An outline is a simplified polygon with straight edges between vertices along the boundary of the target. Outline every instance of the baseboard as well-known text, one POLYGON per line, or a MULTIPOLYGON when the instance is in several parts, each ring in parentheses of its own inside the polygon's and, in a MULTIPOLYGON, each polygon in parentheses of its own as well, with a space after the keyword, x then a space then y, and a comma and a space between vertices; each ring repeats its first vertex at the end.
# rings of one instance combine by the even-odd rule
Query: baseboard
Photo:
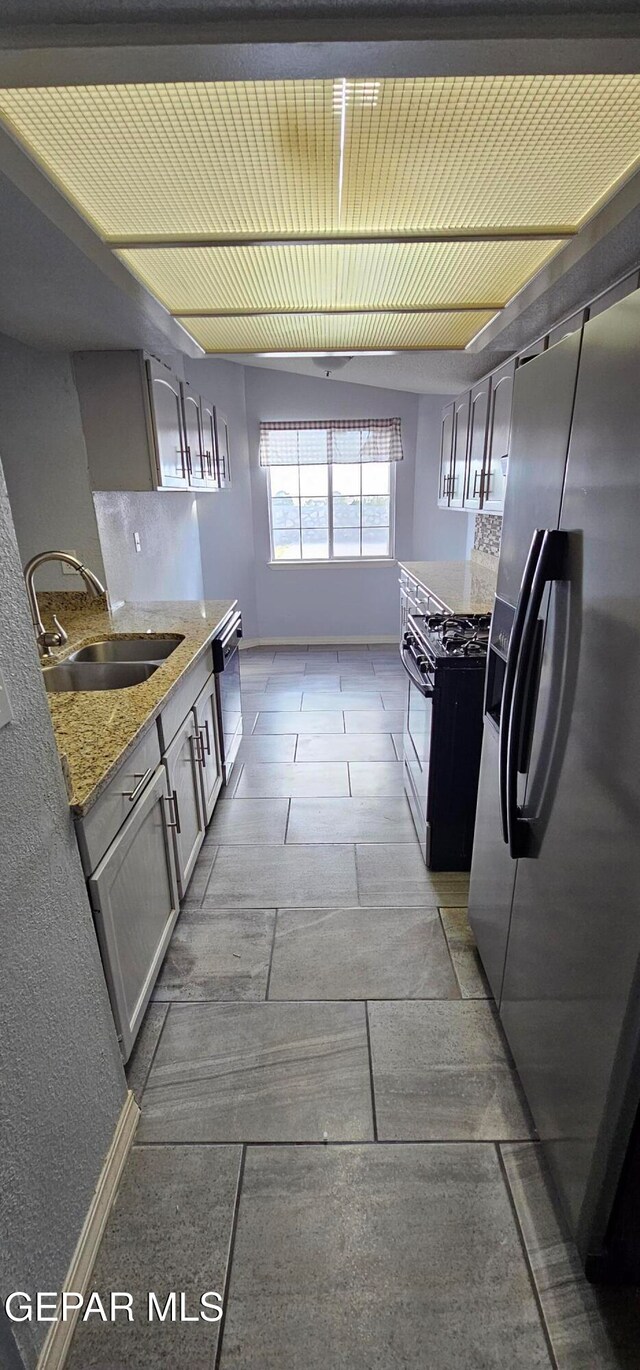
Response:
POLYGON ((341 646, 398 645, 398 634, 376 635, 370 635, 363 636, 323 636, 311 638, 308 636, 269 637, 243 638, 240 645, 241 650, 258 647, 299 646, 341 646))
MULTIPOLYGON (((140 1114, 133 1092, 129 1091, 122 1109, 64 1283, 64 1289, 85 1294, 88 1289, 95 1261, 128 1155, 133 1141, 140 1114)), ((51 1324, 37 1363, 37 1370, 62 1370, 67 1358, 78 1317, 77 1309, 63 1323, 62 1319, 51 1324)))

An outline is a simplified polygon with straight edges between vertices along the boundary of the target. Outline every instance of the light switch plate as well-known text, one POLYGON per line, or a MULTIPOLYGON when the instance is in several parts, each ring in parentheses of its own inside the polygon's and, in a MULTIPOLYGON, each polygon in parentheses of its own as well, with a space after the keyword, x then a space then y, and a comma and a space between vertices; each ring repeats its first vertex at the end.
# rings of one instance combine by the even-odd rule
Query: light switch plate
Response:
POLYGON ((141 551, 141 543, 140 534, 136 531, 134 534, 134 541, 135 551, 140 554, 141 551))
POLYGON ((0 728, 8 724, 12 719, 12 709, 2 674, 0 670, 0 728))

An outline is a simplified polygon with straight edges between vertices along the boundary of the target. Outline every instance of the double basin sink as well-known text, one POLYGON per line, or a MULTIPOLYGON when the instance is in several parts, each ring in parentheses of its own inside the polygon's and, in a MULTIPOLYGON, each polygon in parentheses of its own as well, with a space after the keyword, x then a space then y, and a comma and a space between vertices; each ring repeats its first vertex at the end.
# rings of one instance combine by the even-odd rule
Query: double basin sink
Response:
POLYGON ((164 638, 121 637, 94 643, 75 651, 64 661, 43 670, 46 692, 113 690, 133 687, 146 681, 171 654, 183 639, 178 635, 164 638))

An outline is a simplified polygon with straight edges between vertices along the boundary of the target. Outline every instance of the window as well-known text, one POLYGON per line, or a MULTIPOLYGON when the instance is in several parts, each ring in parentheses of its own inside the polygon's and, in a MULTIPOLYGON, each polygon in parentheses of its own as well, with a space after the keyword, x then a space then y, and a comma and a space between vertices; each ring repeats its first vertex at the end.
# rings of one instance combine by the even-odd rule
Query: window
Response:
POLYGON ((394 465, 402 454, 399 420, 329 421, 305 424, 261 425, 260 461, 268 466, 271 545, 271 558, 277 562, 379 558, 393 555, 394 465))

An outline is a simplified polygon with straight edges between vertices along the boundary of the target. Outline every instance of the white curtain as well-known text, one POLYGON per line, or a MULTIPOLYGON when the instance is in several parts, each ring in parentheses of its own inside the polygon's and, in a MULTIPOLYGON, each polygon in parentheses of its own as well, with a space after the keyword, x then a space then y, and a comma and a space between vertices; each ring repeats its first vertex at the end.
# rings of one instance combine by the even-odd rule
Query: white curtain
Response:
POLYGON ((364 420, 331 420, 295 422, 261 422, 260 427, 259 461, 261 466, 308 465, 346 463, 395 462, 403 459, 400 418, 364 420))

